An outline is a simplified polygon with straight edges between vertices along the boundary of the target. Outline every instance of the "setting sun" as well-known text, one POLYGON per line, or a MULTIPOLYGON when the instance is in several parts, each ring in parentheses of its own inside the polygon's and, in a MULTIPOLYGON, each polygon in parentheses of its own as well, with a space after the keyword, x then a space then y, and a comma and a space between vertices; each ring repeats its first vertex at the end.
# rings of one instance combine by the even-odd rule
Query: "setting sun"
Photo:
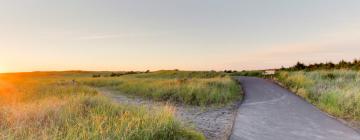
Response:
POLYGON ((63 139, 78 140, 97 139, 146 140, 305 140, 360 140, 360 0, 299 0, 295 1, 283 0, 154 0, 63 0, 59 1, 37 0, 0 0, 0 140, 25 139, 63 139))
POLYGON ((0 73, 2 73, 6 72, 6 69, 0 66, 0 73))

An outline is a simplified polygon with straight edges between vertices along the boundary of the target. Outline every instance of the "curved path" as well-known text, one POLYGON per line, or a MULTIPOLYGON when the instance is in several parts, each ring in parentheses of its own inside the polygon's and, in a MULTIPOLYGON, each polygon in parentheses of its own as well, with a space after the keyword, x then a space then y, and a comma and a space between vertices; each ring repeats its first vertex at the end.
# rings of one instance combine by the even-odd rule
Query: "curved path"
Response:
POLYGON ((315 107, 294 94, 270 81, 258 78, 248 77, 239 77, 238 79, 241 83, 245 93, 245 98, 243 103, 239 108, 232 134, 230 138, 232 140, 360 140, 360 135, 354 130, 348 127, 336 120, 328 116, 324 113, 320 111, 315 107))

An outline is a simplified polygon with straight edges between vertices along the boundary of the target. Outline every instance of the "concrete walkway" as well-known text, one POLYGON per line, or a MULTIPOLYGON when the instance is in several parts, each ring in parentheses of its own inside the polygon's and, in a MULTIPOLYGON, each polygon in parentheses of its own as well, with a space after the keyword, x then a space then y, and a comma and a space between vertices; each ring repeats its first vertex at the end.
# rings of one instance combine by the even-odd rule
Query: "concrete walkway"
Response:
POLYGON ((239 108, 232 134, 230 138, 232 140, 360 140, 360 135, 354 130, 348 127, 336 120, 328 116, 324 113, 320 111, 315 107, 294 94, 270 81, 258 78, 246 77, 238 77, 245 91, 245 98, 243 103, 239 108))

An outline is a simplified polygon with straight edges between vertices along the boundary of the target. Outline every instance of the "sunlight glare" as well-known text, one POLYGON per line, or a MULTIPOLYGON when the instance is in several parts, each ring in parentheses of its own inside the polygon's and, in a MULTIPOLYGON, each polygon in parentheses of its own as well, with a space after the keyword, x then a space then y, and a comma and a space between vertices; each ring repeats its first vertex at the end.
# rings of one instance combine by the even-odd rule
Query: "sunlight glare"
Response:
POLYGON ((6 69, 0 66, 0 73, 5 73, 6 71, 6 69))

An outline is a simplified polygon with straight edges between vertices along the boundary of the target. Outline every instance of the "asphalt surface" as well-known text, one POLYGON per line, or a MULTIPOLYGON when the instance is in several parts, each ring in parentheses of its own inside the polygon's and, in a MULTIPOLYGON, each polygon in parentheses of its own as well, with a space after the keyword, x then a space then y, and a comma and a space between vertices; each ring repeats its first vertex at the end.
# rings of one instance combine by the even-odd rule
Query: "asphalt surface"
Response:
POLYGON ((258 78, 248 77, 238 77, 239 80, 244 90, 245 96, 243 103, 239 108, 232 134, 229 140, 360 140, 360 134, 337 120, 330 117, 299 97, 287 90, 270 81, 258 78))

